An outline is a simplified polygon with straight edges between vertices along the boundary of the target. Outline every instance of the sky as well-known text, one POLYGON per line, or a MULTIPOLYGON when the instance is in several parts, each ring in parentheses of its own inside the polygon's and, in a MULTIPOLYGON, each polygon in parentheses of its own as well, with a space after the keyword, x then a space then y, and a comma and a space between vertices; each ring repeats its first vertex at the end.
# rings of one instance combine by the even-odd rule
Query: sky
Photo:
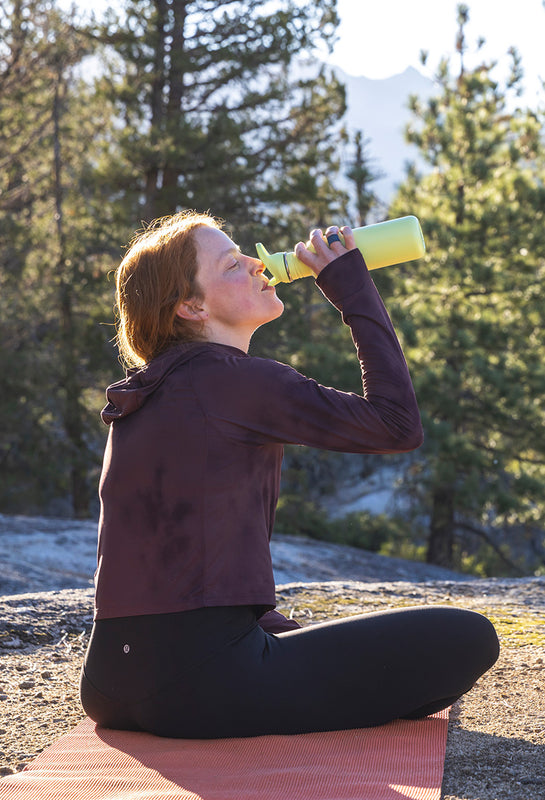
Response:
MULTIPOLYGON (((372 78, 384 78, 402 72, 409 65, 432 77, 442 56, 455 58, 456 10, 460 0, 337 0, 339 17, 338 40, 333 54, 326 59, 350 75, 372 78), (429 51, 427 70, 422 67, 419 55, 421 50, 429 51)), ((543 94, 539 77, 545 80, 545 8, 542 0, 465 0, 469 8, 469 21, 466 31, 466 41, 471 50, 480 36, 486 40, 479 59, 498 61, 497 76, 507 75, 510 60, 507 54, 510 47, 515 46, 521 55, 524 72, 525 95, 529 100, 543 94)), ((466 64, 472 66, 469 51, 466 64)))
MULTIPOLYGON (((412 66, 432 78, 442 56, 455 57, 456 9, 461 0, 337 0, 340 23, 337 33, 338 40, 332 55, 321 54, 324 60, 340 68, 349 75, 371 78, 386 78, 404 71, 408 66, 412 66), (427 70, 420 63, 420 50, 429 51, 427 70)), ((525 97, 530 106, 536 98, 545 96, 539 78, 545 79, 545 13, 544 0, 464 0, 470 9, 470 18, 466 33, 469 47, 473 48, 480 36, 487 40, 479 58, 498 61, 497 78, 508 74, 510 60, 507 54, 510 47, 515 46, 521 55, 524 72, 525 97)), ((99 14, 107 5, 118 6, 120 0, 94 0, 92 6, 99 14)), ((70 6, 73 0, 60 0, 61 5, 70 6)), ((86 0, 78 0, 83 9, 89 7, 86 0)), ((471 67, 470 53, 465 62, 471 67)))

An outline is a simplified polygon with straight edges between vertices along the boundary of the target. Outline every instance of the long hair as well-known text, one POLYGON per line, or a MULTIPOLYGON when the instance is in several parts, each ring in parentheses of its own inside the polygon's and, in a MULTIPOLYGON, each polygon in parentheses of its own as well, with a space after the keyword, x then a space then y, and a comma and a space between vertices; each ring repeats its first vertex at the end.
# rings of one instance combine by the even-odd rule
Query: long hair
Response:
POLYGON ((204 297, 197 279, 197 250, 194 233, 197 228, 204 226, 221 229, 222 222, 209 215, 188 210, 155 221, 142 232, 138 232, 130 243, 126 254, 116 271, 117 343, 121 359, 127 367, 138 367, 148 362, 176 342, 203 339, 203 325, 186 320, 175 314, 180 303, 193 298, 200 302, 204 297))

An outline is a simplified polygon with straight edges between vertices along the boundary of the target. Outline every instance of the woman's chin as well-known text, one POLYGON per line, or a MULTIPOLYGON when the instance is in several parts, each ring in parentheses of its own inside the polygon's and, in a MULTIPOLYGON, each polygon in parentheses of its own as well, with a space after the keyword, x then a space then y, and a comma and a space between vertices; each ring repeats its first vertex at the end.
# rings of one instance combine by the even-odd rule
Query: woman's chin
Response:
POLYGON ((274 312, 272 313, 257 326, 256 330, 261 327, 279 318, 283 314, 284 310, 284 304, 280 301, 279 301, 276 308, 274 312))
POLYGON ((271 321, 278 318, 283 314, 284 310, 284 304, 276 295, 276 311, 275 315, 271 317, 271 321))

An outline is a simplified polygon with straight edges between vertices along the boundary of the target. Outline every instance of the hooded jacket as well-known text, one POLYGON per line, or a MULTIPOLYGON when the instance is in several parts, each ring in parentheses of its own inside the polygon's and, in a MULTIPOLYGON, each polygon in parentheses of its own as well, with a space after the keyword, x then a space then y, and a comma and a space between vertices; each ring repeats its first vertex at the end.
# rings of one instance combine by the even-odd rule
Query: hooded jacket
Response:
POLYGON ((283 363, 251 356, 237 348, 212 342, 180 343, 108 388, 102 419, 110 427, 100 483, 100 511, 95 619, 182 611, 211 606, 249 605, 268 610, 275 607, 275 586, 269 545, 279 491, 283 445, 289 443, 346 452, 385 453, 409 451, 422 443, 422 426, 409 374, 396 334, 359 251, 353 250, 326 266, 316 281, 323 294, 336 306, 351 329, 361 367, 362 395, 326 388, 283 363))

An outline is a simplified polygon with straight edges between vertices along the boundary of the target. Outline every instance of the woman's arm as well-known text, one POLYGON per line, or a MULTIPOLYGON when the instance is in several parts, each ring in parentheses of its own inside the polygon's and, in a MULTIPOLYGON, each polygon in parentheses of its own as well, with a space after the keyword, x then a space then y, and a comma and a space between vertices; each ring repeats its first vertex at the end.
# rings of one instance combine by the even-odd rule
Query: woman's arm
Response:
POLYGON ((316 282, 328 300, 338 308, 345 323, 350 326, 360 364, 362 379, 362 394, 349 393, 323 386, 286 365, 270 360, 252 357, 237 351, 229 351, 215 356, 214 369, 200 368, 197 358, 193 363, 194 387, 209 421, 235 441, 248 444, 293 443, 346 452, 393 453, 415 449, 422 443, 422 431, 417 403, 406 363, 390 319, 358 250, 347 251, 321 267, 316 282))

